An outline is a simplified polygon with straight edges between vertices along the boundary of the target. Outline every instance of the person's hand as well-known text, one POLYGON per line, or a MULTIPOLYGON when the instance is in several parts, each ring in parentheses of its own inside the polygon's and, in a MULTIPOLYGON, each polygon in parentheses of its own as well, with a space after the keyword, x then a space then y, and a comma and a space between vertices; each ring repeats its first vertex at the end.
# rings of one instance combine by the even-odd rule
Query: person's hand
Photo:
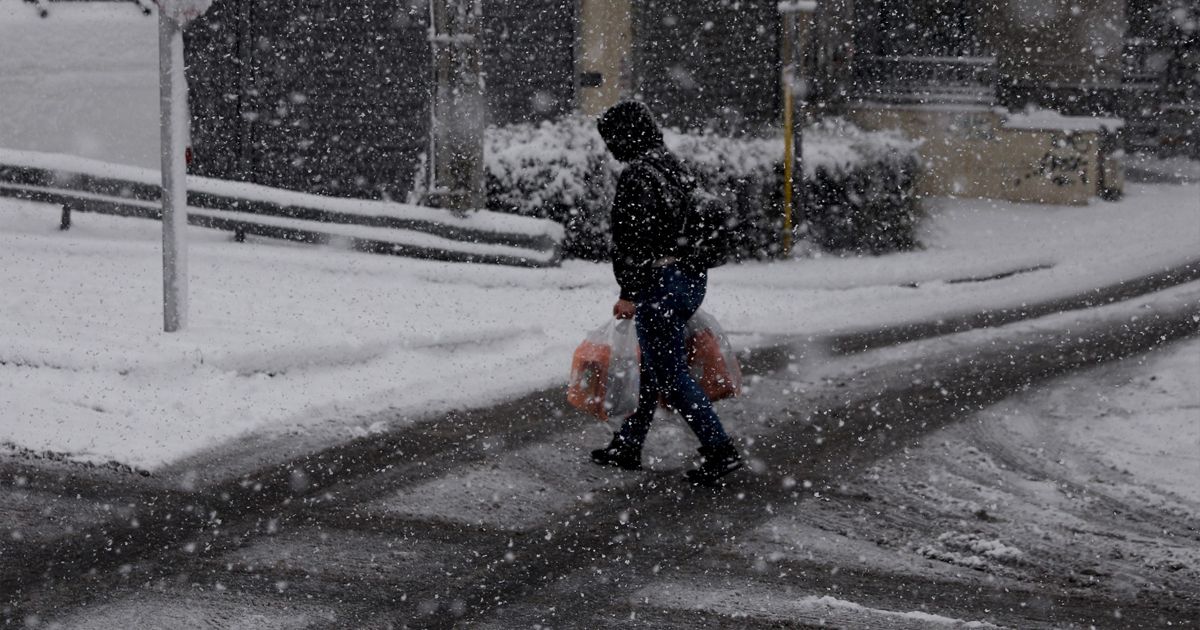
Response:
POLYGON ((633 318, 635 313, 635 304, 629 300, 619 299, 613 307, 613 314, 615 318, 620 320, 633 318))

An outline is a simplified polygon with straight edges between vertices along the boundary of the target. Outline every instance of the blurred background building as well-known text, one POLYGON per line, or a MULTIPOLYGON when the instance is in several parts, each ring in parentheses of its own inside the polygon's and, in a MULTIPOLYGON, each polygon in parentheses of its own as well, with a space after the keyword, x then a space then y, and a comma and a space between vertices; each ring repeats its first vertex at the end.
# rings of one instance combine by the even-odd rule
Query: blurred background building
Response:
MULTIPOLYGON (((823 0, 817 4, 806 64, 809 120, 844 115, 867 127, 894 128, 960 148, 932 156, 931 171, 969 153, 985 164, 999 135, 1042 131, 1046 141, 1062 142, 1056 132, 1089 134, 1092 178, 1103 178, 1102 164, 1124 149, 1198 156, 1198 0, 823 0), (1047 109, 1069 117, 1116 118, 1100 125, 1056 119, 1034 109, 1047 109)), ((436 87, 429 33, 432 3, 471 4, 477 0, 217 0, 207 15, 189 30, 187 41, 196 173, 341 196, 405 198, 431 155, 432 95, 436 87)), ((774 132, 780 126, 780 17, 777 0, 482 0, 480 40, 487 124, 502 125, 556 118, 575 112, 594 114, 621 98, 645 99, 667 125, 735 134, 774 132)), ((966 172, 932 179, 927 192, 988 196, 999 195, 996 181, 970 188, 981 177, 966 172)), ((1041 155, 1053 167, 1066 157, 1041 155)), ((994 176, 1014 180, 1029 173, 1007 173, 994 176)))

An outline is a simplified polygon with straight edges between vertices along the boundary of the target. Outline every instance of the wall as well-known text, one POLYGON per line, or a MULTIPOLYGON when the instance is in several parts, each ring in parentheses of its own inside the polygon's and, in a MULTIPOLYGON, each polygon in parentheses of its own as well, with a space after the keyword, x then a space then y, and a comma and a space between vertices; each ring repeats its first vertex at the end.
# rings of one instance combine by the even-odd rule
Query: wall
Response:
POLYGON ((633 33, 630 14, 630 0, 582 0, 580 19, 579 68, 582 75, 599 75, 600 86, 581 86, 579 110, 584 115, 597 115, 620 99, 629 97, 632 88, 631 63, 633 33))
POLYGON ((500 125, 559 117, 571 111, 575 105, 576 41, 576 11, 573 2, 560 0, 484 0, 483 27, 483 62, 486 79, 485 95, 490 123, 500 125))
POLYGON ((635 90, 667 124, 685 129, 713 128, 718 131, 737 132, 778 125, 780 108, 779 19, 777 0, 723 0, 700 3, 690 0, 636 0, 633 4, 635 90))
POLYGON ((185 39, 193 117, 194 173, 335 196, 402 198, 412 183, 418 155, 427 148, 430 53, 426 39, 427 15, 419 6, 400 6, 389 0, 349 0, 333 3, 316 0, 218 0, 204 17, 192 24, 185 39))
POLYGON ((895 129, 923 142, 920 151, 925 165, 917 188, 920 195, 990 198, 1010 201, 1065 205, 1081 205, 1098 196, 1119 196, 1123 187, 1123 174, 1112 152, 1101 151, 1102 134, 1096 131, 1013 128, 1004 115, 990 109, 874 107, 863 107, 852 111, 851 118, 869 130, 895 129))

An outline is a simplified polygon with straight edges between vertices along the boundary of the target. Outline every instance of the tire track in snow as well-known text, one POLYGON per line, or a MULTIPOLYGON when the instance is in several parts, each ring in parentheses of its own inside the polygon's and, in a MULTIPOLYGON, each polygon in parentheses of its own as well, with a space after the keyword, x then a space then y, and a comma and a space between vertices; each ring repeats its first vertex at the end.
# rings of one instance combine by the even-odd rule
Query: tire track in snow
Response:
MULTIPOLYGON (((1187 301, 1146 316, 1131 326, 1124 315, 1074 328, 1034 329, 1020 334, 991 336, 975 347, 974 366, 960 363, 961 348, 952 348, 937 357, 924 357, 923 385, 912 385, 912 371, 902 362, 880 371, 892 371, 893 388, 858 396, 848 404, 814 409, 812 415, 841 430, 824 432, 825 441, 783 434, 759 437, 756 454, 766 461, 766 473, 734 480, 723 493, 654 487, 647 483, 589 508, 592 524, 574 529, 554 529, 544 543, 531 536, 522 555, 537 559, 528 565, 501 569, 509 575, 493 577, 490 584, 475 578, 442 591, 441 600, 466 602, 466 608, 485 607, 472 618, 490 617, 489 600, 524 597, 523 607, 488 619, 490 627, 549 624, 583 627, 596 618, 625 619, 631 612, 627 598, 666 570, 677 567, 771 518, 768 506, 796 505, 812 498, 794 491, 781 478, 812 479, 820 488, 916 438, 996 402, 1034 383, 1085 366, 1126 357, 1197 332, 1200 291, 1193 291, 1187 301), (593 563, 610 571, 604 582, 586 579, 593 563), (577 591, 591 595, 585 599, 570 596, 577 591), (880 417, 890 420, 891 428, 882 427, 880 417), (645 542, 631 542, 644 534, 645 542)), ((1088 616, 1095 602, 1082 601, 1058 608, 1059 619, 1088 616)), ((442 628, 455 625, 452 613, 421 625, 442 628)), ((882 385, 888 380, 881 374, 863 376, 866 383, 882 385)), ((1125 627, 1115 618, 1113 627, 1125 627)))
POLYGON ((953 316, 930 322, 922 322, 851 333, 835 335, 830 342, 831 351, 841 354, 855 353, 896 344, 983 328, 994 327, 1062 312, 1096 307, 1132 299, 1195 281, 1200 279, 1200 259, 1170 269, 1067 297, 1028 305, 1012 309, 988 310, 969 314, 953 316))

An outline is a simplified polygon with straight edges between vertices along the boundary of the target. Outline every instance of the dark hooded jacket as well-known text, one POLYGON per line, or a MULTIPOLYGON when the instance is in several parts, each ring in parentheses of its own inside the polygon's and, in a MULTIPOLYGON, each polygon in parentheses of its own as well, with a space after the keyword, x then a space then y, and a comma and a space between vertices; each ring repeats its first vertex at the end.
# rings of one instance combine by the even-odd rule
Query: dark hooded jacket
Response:
MULTIPOLYGON (((659 129, 648 107, 639 102, 628 101, 617 104, 605 111, 598 122, 599 132, 616 159, 628 164, 619 177, 611 210, 612 248, 611 256, 616 279, 621 289, 620 298, 633 301, 653 280, 654 265, 657 261, 676 256, 688 199, 694 186, 694 180, 679 160, 666 149, 659 129)), ((688 269, 685 260, 679 265, 690 273, 701 275, 704 270, 688 269)))

